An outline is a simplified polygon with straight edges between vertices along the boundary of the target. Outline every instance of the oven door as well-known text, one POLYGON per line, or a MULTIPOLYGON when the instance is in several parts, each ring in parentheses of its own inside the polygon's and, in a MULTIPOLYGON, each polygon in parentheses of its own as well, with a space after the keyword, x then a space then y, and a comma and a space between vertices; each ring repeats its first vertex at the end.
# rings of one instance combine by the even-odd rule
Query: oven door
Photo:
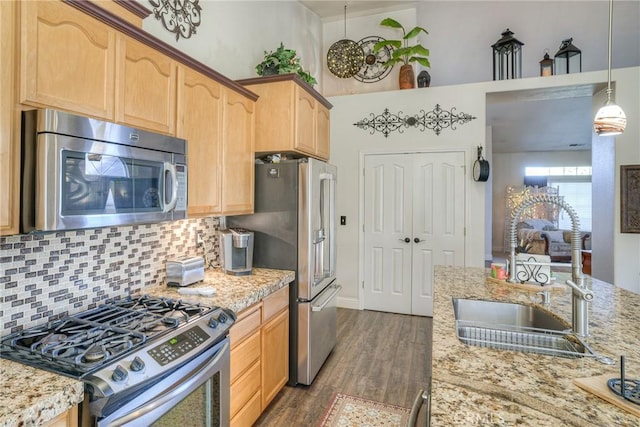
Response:
MULTIPOLYGON (((125 402, 118 402, 118 395, 111 396, 107 407, 116 407, 113 411, 98 418, 96 423, 97 427, 136 426, 186 426, 193 425, 211 427, 228 426, 230 407, 230 346, 228 337, 155 383, 134 395, 121 398, 125 402)), ((99 400, 90 404, 101 406, 99 400)))

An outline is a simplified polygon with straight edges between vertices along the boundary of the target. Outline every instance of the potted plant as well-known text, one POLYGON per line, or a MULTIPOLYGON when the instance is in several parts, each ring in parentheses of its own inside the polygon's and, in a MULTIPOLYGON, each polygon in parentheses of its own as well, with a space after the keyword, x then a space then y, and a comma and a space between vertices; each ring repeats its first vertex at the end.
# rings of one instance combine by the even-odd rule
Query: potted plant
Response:
POLYGON ((417 26, 407 32, 401 24, 392 18, 387 18, 381 21, 380 25, 392 28, 397 28, 402 30, 403 35, 401 40, 386 40, 378 42, 374 46, 374 51, 378 51, 384 47, 393 47, 391 57, 383 66, 391 67, 398 63, 402 63, 399 80, 401 89, 411 88, 415 87, 414 71, 411 63, 417 62, 425 67, 429 68, 430 64, 428 58, 430 51, 420 44, 409 45, 409 41, 417 36, 422 32, 428 34, 427 30, 421 27, 417 26))
POLYGON ((256 66, 256 71, 259 76, 267 75, 297 73, 304 81, 313 86, 317 83, 316 79, 300 65, 300 59, 297 55, 296 50, 285 48, 282 41, 280 45, 275 51, 264 51, 264 60, 256 66))

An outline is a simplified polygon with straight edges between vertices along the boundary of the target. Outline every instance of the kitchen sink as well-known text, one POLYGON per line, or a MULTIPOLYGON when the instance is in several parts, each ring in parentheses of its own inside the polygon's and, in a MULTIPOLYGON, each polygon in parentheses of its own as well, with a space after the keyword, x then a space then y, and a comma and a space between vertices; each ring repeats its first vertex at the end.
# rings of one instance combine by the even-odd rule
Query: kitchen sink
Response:
POLYGON ((453 298, 453 305, 456 322, 457 337, 465 344, 496 349, 573 358, 577 358, 592 355, 591 351, 583 342, 573 335, 569 325, 549 312, 537 307, 522 304, 496 301, 453 298))

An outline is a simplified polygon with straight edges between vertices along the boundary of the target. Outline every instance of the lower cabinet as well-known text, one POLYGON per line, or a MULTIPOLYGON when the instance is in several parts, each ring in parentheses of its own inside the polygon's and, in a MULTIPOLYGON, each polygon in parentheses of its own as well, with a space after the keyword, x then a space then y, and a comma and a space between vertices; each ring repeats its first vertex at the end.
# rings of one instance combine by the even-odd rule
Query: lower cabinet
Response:
POLYGON ((53 419, 43 424, 43 427, 78 427, 78 405, 76 405, 71 408, 53 419))
POLYGON ((238 427, 251 426, 286 383, 288 379, 288 336, 289 330, 288 287, 284 287, 238 314, 238 319, 230 331, 231 349, 231 407, 230 412, 231 426, 238 427))

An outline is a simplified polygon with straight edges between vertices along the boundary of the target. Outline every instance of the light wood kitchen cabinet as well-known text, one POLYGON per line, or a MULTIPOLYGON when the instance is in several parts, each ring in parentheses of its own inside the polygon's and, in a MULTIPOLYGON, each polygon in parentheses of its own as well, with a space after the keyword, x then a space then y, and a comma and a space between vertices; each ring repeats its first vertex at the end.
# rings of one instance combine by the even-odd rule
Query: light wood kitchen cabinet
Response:
POLYGON ((49 421, 43 424, 43 427, 78 427, 78 405, 74 405, 73 407, 49 421))
POLYGON ((221 213, 222 207, 221 201, 222 185, 222 149, 221 126, 222 102, 222 89, 219 83, 187 67, 180 66, 178 70, 178 112, 177 137, 187 139, 188 182, 188 217, 208 216, 221 213))
POLYGON ((253 213, 254 203, 254 129, 255 124, 254 115, 255 102, 227 88, 223 88, 222 139, 222 214, 226 215, 245 214, 253 213))
POLYGON ((16 109, 14 83, 16 31, 15 18, 17 3, 13 2, 0 2, 0 65, 0 92, 3 98, 0 104, 0 195, 0 235, 17 234, 19 225, 19 159, 20 155, 19 144, 19 114, 16 109))
POLYGON ((114 121, 114 90, 116 63, 116 31, 103 23, 62 2, 56 1, 21 1, 20 28, 20 103, 40 107, 53 107, 114 121))
POLYGON ((289 288, 285 287, 264 298, 263 302, 262 341, 262 409, 264 410, 277 394, 284 386, 288 380, 289 366, 289 288))
POLYGON ((176 105, 177 61, 150 47, 129 37, 119 34, 117 52, 118 63, 116 77, 117 96, 116 103, 116 121, 138 128, 174 135, 176 130, 176 105))
POLYGON ((312 88, 295 75, 291 74, 248 79, 237 81, 260 96, 256 104, 256 135, 255 148, 256 154, 279 153, 295 153, 299 155, 305 155, 325 160, 329 160, 330 134, 330 109, 332 105, 312 88))
POLYGON ((289 355, 289 347, 288 343, 289 331, 289 313, 286 308, 264 325, 262 329, 262 409, 266 408, 276 395, 284 386, 288 380, 289 366, 288 367, 289 355))
POLYGON ((230 330, 231 351, 230 360, 230 379, 231 389, 230 393, 231 405, 230 412, 231 426, 243 427, 252 425, 262 412, 261 403, 261 339, 262 301, 242 311, 238 316, 237 320, 230 330))
POLYGON ((289 288, 286 286, 266 297, 260 302, 240 312, 237 320, 230 330, 231 352, 230 370, 231 386, 231 427, 247 427, 252 425, 286 383, 288 379, 288 371, 289 313, 288 309, 289 299, 289 288))

